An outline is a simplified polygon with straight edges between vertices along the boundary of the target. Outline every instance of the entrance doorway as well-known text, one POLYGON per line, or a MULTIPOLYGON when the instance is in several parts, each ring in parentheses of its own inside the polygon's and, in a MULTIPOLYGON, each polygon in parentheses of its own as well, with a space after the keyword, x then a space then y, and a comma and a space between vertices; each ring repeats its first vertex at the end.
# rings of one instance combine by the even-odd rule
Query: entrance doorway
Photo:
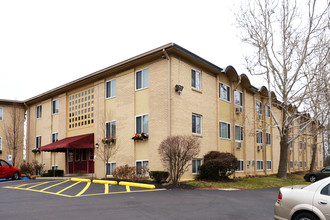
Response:
POLYGON ((93 173, 94 171, 94 160, 93 162, 94 156, 94 149, 69 149, 68 161, 69 167, 69 172, 70 174, 77 173, 93 173))

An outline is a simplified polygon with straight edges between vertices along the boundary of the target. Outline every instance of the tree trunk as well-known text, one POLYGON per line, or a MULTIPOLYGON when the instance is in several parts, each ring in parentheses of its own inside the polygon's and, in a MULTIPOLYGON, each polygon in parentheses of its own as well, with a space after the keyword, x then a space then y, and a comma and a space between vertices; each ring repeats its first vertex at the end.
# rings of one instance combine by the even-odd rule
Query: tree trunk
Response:
POLYGON ((285 179, 287 178, 287 171, 288 153, 288 135, 286 134, 284 134, 281 139, 280 144, 280 158, 278 171, 277 176, 278 178, 285 179))

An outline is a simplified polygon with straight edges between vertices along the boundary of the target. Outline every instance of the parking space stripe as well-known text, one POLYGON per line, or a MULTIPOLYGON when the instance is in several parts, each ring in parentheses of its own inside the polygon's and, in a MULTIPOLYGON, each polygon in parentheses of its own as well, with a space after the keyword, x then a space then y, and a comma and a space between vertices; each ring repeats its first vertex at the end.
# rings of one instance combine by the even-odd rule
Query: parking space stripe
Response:
POLYGON ((105 189, 104 194, 108 194, 109 192, 109 184, 103 184, 105 185, 105 189))
POLYGON ((67 182, 71 180, 67 180, 60 182, 56 184, 49 186, 39 191, 42 192, 50 188, 57 186, 66 182, 67 182))
POLYGON ((81 182, 75 182, 75 183, 61 190, 54 194, 58 194, 57 195, 70 188, 80 183, 81 182))
POLYGON ((131 192, 130 187, 131 186, 126 185, 126 190, 127 192, 131 192))
POLYGON ((48 183, 50 182, 41 182, 43 183, 36 184, 32 186, 27 188, 28 189, 30 189, 44 184, 48 183))
POLYGON ((92 182, 87 182, 87 183, 84 189, 79 192, 76 196, 79 196, 83 194, 89 187, 91 183, 92 182))

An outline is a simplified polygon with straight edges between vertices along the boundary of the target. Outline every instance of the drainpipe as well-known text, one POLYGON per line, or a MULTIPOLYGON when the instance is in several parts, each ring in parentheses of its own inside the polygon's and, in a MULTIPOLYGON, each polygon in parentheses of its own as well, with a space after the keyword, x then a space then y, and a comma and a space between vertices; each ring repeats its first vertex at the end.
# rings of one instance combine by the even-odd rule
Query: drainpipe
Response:
POLYGON ((24 106, 26 107, 26 111, 25 112, 26 116, 24 124, 24 129, 23 136, 24 134, 23 145, 23 155, 24 153, 24 145, 25 147, 25 161, 28 161, 29 163, 29 156, 27 148, 28 144, 27 145, 28 129, 26 129, 31 127, 26 124, 29 123, 30 126, 30 120, 28 121, 28 116, 29 110, 28 112, 29 107, 24 101, 24 106))
MULTIPOLYGON (((235 101, 234 103, 235 95, 233 91, 233 100, 232 98, 233 102, 232 101, 233 109, 233 125, 232 127, 234 136, 233 140, 234 138, 233 145, 233 154, 236 155, 236 146, 235 133, 236 135, 235 130, 235 124, 236 120, 235 116, 236 112, 235 107, 235 101)), ((236 85, 233 89, 234 92, 238 87, 241 82, 241 78, 242 77, 238 76, 238 81, 236 85)), ((236 178, 236 171, 234 174, 234 178, 236 178)))
POLYGON ((165 57, 168 61, 168 136, 172 135, 171 134, 171 76, 170 63, 171 65, 170 60, 170 58, 167 53, 165 49, 163 49, 163 54, 164 52, 165 57))

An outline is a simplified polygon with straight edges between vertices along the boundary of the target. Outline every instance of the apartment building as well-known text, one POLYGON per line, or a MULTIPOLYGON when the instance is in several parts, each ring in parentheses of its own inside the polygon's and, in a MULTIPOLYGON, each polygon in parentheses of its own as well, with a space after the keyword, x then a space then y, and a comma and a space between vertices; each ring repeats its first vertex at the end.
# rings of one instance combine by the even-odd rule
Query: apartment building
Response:
MULTIPOLYGON (((68 173, 95 173, 97 178, 102 178, 105 174, 110 175, 116 167, 127 164, 138 167, 146 166, 151 170, 164 170, 157 149, 162 140, 171 135, 193 135, 199 138, 201 146, 200 154, 192 160, 192 165, 183 178, 191 180, 198 172, 198 167, 202 162, 203 156, 211 150, 233 153, 241 162, 235 176, 277 174, 280 152, 280 137, 277 129, 268 125, 275 125, 269 110, 280 120, 282 111, 274 105, 269 106, 267 88, 256 89, 245 74, 239 75, 231 65, 223 69, 215 65, 174 43, 170 43, 81 78, 69 83, 24 101, 27 112, 26 146, 27 162, 35 159, 44 164, 45 169, 61 169, 68 173), (115 137, 116 152, 106 164, 99 155, 103 137, 115 137), (134 134, 144 132, 149 136, 143 141, 132 141, 134 134)), ((293 144, 294 153, 289 151, 292 170, 304 170, 308 169, 311 156, 310 149, 313 143, 310 139, 300 155, 298 142, 293 144), (298 160, 299 166, 294 165, 298 160)), ((317 167, 322 166, 322 149, 317 148, 317 167)))

